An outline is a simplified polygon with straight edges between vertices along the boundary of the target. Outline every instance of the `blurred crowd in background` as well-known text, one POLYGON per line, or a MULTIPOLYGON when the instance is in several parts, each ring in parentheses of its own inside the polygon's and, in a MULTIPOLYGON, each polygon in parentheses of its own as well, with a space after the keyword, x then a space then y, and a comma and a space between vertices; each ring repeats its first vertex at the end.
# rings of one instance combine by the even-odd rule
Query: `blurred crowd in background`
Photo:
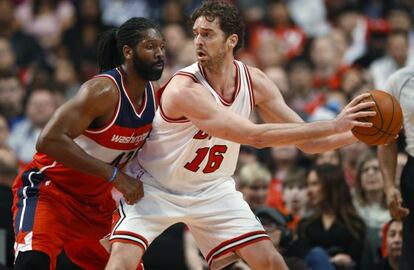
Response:
MULTIPOLYGON (((10 211, 12 200, 10 188, 19 167, 30 161, 35 151, 35 142, 41 130, 53 114, 57 107, 75 94, 81 84, 97 73, 96 51, 99 34, 103 31, 118 26, 131 17, 145 17, 153 19, 159 23, 167 43, 167 60, 161 83, 165 82, 176 71, 194 62, 195 58, 191 32, 187 19, 194 8, 200 5, 201 1, 196 0, 0 0, 0 227, 9 232, 6 264, 10 267, 13 261, 12 249, 13 241, 12 219, 10 211)), ((398 69, 414 63, 414 0, 232 0, 240 9, 247 27, 244 49, 239 52, 236 58, 263 70, 280 89, 287 103, 306 121, 333 119, 354 95, 370 89, 381 89, 390 75, 398 69)), ((308 265, 315 263, 312 269, 366 269, 398 269, 398 260, 401 250, 401 222, 390 220, 383 190, 383 182, 375 150, 360 142, 336 151, 310 156, 290 146, 259 150, 242 146, 236 177, 239 189, 251 207, 257 214, 286 258, 306 259, 308 265), (322 248, 328 253, 330 265, 318 266, 322 248)), ((147 253, 147 269, 198 269, 198 253, 191 249, 192 240, 184 226, 178 225, 168 231, 147 253)), ((407 158, 403 151, 404 145, 400 143, 396 181, 407 158)), ((259 117, 252 115, 252 121, 260 122, 259 117)), ((241 265, 236 269, 248 269, 241 265)))

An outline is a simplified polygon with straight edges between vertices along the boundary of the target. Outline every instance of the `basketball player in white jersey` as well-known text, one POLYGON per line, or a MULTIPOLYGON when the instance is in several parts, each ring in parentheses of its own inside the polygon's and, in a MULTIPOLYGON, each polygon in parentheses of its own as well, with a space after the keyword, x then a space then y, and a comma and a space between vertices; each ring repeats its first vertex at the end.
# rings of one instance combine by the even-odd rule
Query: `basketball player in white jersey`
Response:
POLYGON ((288 269, 283 259, 273 246, 259 221, 255 217, 240 193, 236 191, 232 176, 236 166, 240 144, 247 144, 259 147, 294 144, 304 151, 312 153, 333 149, 357 141, 349 131, 354 126, 368 127, 372 124, 357 121, 357 117, 374 116, 374 112, 360 111, 373 106, 372 102, 358 103, 369 95, 362 95, 353 100, 334 120, 307 124, 286 105, 278 89, 261 71, 234 60, 234 52, 241 47, 244 29, 241 17, 237 10, 226 2, 208 1, 192 14, 194 38, 198 62, 177 72, 164 88, 159 109, 156 113, 150 135, 129 171, 130 175, 137 175, 144 184, 144 196, 137 204, 129 205, 121 202, 110 238, 112 245, 111 255, 106 269, 134 269, 148 246, 161 232, 174 223, 183 222, 187 225, 211 269, 221 269, 241 257, 253 269, 288 269), (247 120, 254 106, 257 106, 263 119, 271 124, 255 124, 247 120))

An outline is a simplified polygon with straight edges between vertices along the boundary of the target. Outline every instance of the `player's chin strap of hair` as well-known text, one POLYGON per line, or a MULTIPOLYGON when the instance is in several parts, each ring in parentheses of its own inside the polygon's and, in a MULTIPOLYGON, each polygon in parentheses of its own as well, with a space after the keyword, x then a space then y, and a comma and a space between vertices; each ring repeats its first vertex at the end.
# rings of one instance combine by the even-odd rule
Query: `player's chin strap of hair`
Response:
POLYGON ((108 180, 108 182, 113 182, 115 179, 118 173, 118 168, 115 166, 114 165, 113 171, 111 176, 108 180))

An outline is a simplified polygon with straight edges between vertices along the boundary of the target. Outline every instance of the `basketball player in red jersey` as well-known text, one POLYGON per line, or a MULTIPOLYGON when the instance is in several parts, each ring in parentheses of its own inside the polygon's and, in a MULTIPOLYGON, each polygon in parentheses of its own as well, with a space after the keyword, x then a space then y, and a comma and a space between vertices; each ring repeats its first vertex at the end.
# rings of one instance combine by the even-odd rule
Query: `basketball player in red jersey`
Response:
POLYGON ((157 26, 146 18, 132 18, 119 27, 104 34, 98 47, 98 57, 101 73, 83 84, 75 97, 60 107, 41 133, 36 146, 38 151, 31 162, 20 172, 13 185, 14 201, 13 207, 16 242, 15 243, 15 269, 55 269, 56 257, 62 250, 64 243, 81 238, 100 239, 110 231, 112 215, 117 203, 112 199, 111 191, 114 186, 122 193, 126 202, 132 204, 138 201, 143 195, 142 183, 120 171, 142 146, 150 130, 156 107, 154 87, 150 81, 155 81, 160 78, 164 65, 164 52, 165 42, 157 26))
POLYGON ((164 229, 177 222, 184 222, 192 233, 211 270, 221 269, 241 257, 252 269, 285 270, 287 266, 245 201, 236 189, 232 175, 236 167, 240 143, 261 147, 294 144, 304 151, 312 153, 330 150, 356 141, 350 130, 355 126, 369 127, 373 124, 358 121, 359 117, 374 116, 375 112, 365 111, 374 102, 360 102, 369 95, 361 95, 351 101, 334 120, 306 123, 286 105, 279 90, 263 72, 234 59, 234 52, 241 47, 244 31, 241 16, 235 8, 226 2, 207 1, 192 14, 194 39, 197 55, 197 62, 177 72, 165 87, 161 96, 160 105, 155 115, 150 136, 137 156, 137 160, 131 163, 126 171, 132 175, 139 175, 145 190, 145 196, 132 206, 121 201, 109 240, 112 244, 111 255, 106 269, 134 269, 145 251, 151 243, 164 229), (267 124, 254 124, 248 120, 250 113, 256 107, 267 124))

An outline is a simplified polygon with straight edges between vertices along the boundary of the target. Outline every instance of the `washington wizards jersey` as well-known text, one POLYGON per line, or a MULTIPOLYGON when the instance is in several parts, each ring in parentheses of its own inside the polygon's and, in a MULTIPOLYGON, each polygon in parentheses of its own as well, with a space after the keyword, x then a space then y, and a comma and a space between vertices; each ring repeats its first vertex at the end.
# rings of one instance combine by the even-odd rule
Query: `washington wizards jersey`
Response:
MULTIPOLYGON (((105 77, 112 81, 118 91, 118 102, 112 118, 109 123, 102 127, 97 129, 88 128, 82 134, 74 139, 74 142, 82 148, 88 154, 109 164, 122 168, 133 158, 144 143, 152 127, 152 123, 156 109, 156 102, 154 90, 152 84, 148 83, 143 94, 142 103, 140 109, 136 110, 128 93, 125 79, 126 73, 119 67, 95 76, 95 78, 105 77)), ((38 152, 34 157, 34 162, 37 168, 41 169, 48 167, 43 172, 56 186, 60 186, 66 191, 76 196, 96 197, 100 193, 106 192, 111 189, 111 185, 104 179, 100 178, 77 171, 55 161, 46 155, 38 152)), ((99 104, 91 104, 91 106, 99 106, 99 104)))
MULTIPOLYGON (((196 192, 232 178, 235 170, 239 152, 240 144, 219 138, 210 136, 198 128, 187 119, 170 119, 163 112, 161 103, 156 113, 153 123, 153 128, 147 141, 137 156, 138 162, 133 161, 128 167, 127 172, 134 172, 140 169, 134 167, 139 165, 149 174, 144 174, 141 179, 143 182, 163 188, 178 193, 196 192)), ((235 113, 247 119, 255 104, 251 80, 247 66, 238 61, 233 61, 236 70, 235 83, 235 88, 232 100, 226 100, 215 91, 207 80, 202 66, 196 63, 177 72, 174 76, 188 76, 195 82, 203 85, 205 90, 213 96, 218 106, 235 113)))

